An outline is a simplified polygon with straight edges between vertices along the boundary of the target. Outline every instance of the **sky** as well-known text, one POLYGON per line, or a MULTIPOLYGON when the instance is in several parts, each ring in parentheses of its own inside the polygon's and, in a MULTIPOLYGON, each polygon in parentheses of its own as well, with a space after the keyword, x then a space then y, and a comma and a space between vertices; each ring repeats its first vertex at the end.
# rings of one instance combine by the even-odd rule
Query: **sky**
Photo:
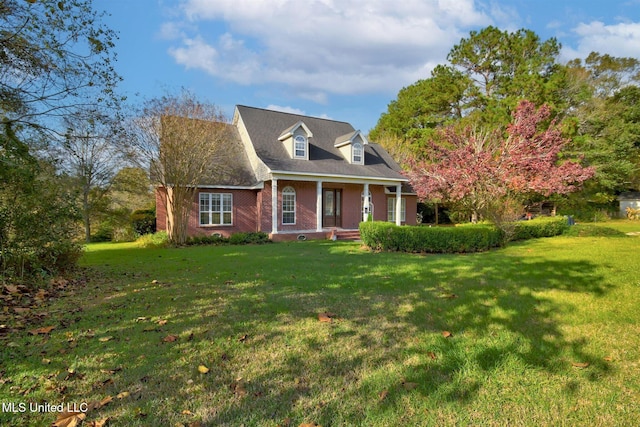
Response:
POLYGON ((124 78, 119 88, 132 104, 187 88, 201 100, 216 104, 230 118, 236 105, 245 105, 349 122, 356 128, 366 133, 372 129, 400 89, 430 76, 431 71, 437 64, 446 64, 447 53, 463 38, 490 25, 509 31, 525 28, 533 31, 544 40, 554 37, 562 44, 561 61, 585 57, 593 51, 614 56, 640 58, 640 0, 274 0, 94 0, 94 8, 108 12, 103 21, 120 35, 116 47, 118 72, 124 78))

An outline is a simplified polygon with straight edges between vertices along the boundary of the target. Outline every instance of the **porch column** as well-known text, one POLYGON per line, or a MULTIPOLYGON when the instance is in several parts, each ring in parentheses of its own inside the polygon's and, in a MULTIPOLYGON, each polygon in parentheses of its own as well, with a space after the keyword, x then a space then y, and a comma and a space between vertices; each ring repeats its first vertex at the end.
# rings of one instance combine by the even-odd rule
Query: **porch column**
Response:
POLYGON ((396 185, 396 192, 395 221, 396 225, 401 225, 401 205, 402 207, 401 200, 401 188, 402 188, 401 184, 397 184, 399 185, 396 185))
POLYGON ((321 232, 322 230, 322 181, 317 181, 316 190, 316 231, 321 232))
POLYGON ((368 216, 370 211, 369 199, 368 194, 369 196, 369 183, 365 183, 364 185, 363 198, 363 211, 362 215, 363 215, 362 221, 365 222, 368 220, 368 216))
POLYGON ((278 234, 278 190, 277 179, 273 178, 272 181, 272 187, 271 189, 272 193, 271 197, 272 209, 272 234, 278 234))

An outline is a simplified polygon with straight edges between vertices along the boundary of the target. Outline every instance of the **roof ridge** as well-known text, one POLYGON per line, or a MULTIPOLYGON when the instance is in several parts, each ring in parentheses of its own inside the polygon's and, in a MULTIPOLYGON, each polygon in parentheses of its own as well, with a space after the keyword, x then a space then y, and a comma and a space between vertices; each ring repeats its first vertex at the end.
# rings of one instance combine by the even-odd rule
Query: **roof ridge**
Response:
POLYGON ((341 120, 337 120, 329 118, 315 116, 299 114, 264 108, 249 106, 247 105, 237 104, 236 107, 240 107, 257 110, 265 111, 275 113, 303 118, 310 118, 318 120, 323 120, 332 122, 349 124, 353 127, 349 122, 341 120))

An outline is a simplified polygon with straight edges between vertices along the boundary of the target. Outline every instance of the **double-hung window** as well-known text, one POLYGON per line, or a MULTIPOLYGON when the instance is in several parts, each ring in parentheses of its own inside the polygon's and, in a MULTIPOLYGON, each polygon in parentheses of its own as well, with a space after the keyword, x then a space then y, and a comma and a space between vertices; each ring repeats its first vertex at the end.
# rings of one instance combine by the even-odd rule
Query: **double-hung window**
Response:
POLYGON ((307 159, 307 139, 302 135, 298 135, 294 137, 294 158, 301 159, 307 159))
MULTIPOLYGON (((396 218, 396 198, 392 197, 387 198, 387 216, 389 222, 395 222, 396 218)), ((406 199, 401 197, 401 222, 406 222, 406 199)))
POLYGON ((282 192, 282 221, 283 225, 292 224, 296 224, 296 193, 294 188, 290 187, 285 187, 282 192))
POLYGON ((232 194, 226 193, 199 193, 200 219, 200 225, 204 226, 209 225, 232 225, 232 194))
POLYGON ((352 163, 355 164, 364 164, 363 159, 364 155, 363 146, 361 143, 354 143, 352 146, 352 163))

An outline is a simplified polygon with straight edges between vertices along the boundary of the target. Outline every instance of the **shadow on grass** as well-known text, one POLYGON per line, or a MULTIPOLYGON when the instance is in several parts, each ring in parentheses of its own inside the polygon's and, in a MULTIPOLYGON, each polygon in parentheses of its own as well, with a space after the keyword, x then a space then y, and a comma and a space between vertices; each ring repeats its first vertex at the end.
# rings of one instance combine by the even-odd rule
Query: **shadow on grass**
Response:
MULTIPOLYGON (((58 329, 80 335, 93 328, 96 337, 110 335, 114 340, 105 342, 89 338, 59 359, 84 360, 94 354, 109 354, 91 369, 125 368, 101 392, 114 395, 125 389, 131 391, 133 404, 123 400, 124 412, 135 418, 133 406, 156 412, 154 422, 167 425, 182 421, 180 410, 189 409, 208 425, 227 425, 239 420, 249 425, 267 419, 277 422, 304 414, 321 425, 357 425, 372 414, 392 411, 406 394, 402 380, 416 384, 415 394, 452 402, 471 402, 483 387, 482 377, 516 365, 553 374, 571 369, 571 362, 589 362, 593 381, 608 372, 601 355, 589 354, 586 342, 564 336, 562 318, 573 310, 571 304, 549 296, 555 292, 603 296, 609 289, 596 264, 586 261, 556 261, 543 256, 516 255, 497 252, 470 255, 426 256, 369 253, 349 244, 292 244, 261 248, 231 249, 164 250, 129 253, 124 261, 113 254, 108 264, 126 263, 124 271, 98 266, 96 271, 111 288, 98 290, 106 296, 86 306, 81 317, 58 329), (160 401, 174 399, 187 405, 193 395, 199 407, 165 408, 160 401), (332 310, 338 315, 333 323, 319 323, 317 313, 332 310), (211 368, 207 376, 196 373, 198 362, 211 368), (162 340, 171 333, 179 338, 174 343, 162 340), (163 269, 152 263, 161 259, 163 269), (379 393, 388 392, 380 402, 379 393), (445 339, 443 330, 453 335, 445 339), (158 318, 168 321, 159 326, 158 318)), ((70 393, 96 392, 79 386, 70 393)), ((17 369, 31 370, 26 358, 17 369)), ((569 393, 579 385, 566 384, 569 393)))

